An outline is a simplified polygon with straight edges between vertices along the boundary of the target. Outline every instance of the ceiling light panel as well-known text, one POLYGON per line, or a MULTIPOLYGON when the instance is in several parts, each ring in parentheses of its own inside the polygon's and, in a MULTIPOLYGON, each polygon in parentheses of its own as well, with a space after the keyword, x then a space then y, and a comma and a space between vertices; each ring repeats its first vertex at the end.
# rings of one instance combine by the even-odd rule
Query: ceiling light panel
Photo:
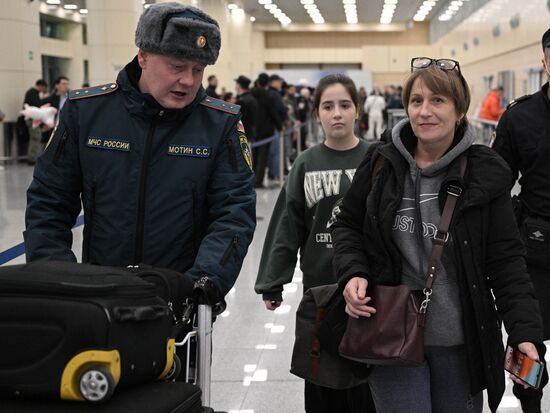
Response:
POLYGON ((380 23, 383 24, 387 24, 391 23, 393 19, 393 15, 398 5, 398 0, 384 0, 384 4, 380 19, 380 23))
POLYGON ((322 15, 318 9, 316 5, 314 0, 300 0, 300 2, 303 6, 306 11, 309 15, 312 20, 315 24, 323 24, 326 22, 325 21, 322 15))
POLYGON ((462 1, 458 0, 455 0, 451 1, 447 8, 443 13, 439 15, 438 20, 443 21, 447 21, 451 20, 456 13, 457 13, 464 3, 464 1, 468 1, 469 0, 464 0, 462 1))
POLYGON ((433 8, 437 3, 438 0, 427 0, 422 3, 413 18, 414 21, 424 21, 428 16, 431 12, 433 8))
POLYGON ((342 0, 344 10, 347 24, 357 24, 358 22, 357 9, 356 0, 342 0))
MULTIPOLYGON (((277 19, 282 26, 288 26, 292 21, 284 12, 283 10, 279 8, 277 4, 272 0, 258 0, 258 3, 261 5, 273 15, 273 17, 277 19)), ((309 3, 310 0, 301 0, 302 4, 309 3)), ((311 0, 312 3, 315 0, 311 0)))

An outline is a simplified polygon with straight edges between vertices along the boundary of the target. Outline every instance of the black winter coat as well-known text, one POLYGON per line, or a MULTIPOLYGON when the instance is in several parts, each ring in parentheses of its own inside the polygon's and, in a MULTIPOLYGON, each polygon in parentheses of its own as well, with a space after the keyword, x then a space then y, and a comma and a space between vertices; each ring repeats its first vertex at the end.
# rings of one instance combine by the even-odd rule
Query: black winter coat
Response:
MULTIPOLYGON (((460 179, 458 158, 450 165, 448 175, 442 185, 439 196, 441 210, 446 199, 446 188, 451 182, 463 186, 463 194, 458 200, 450 230, 451 236, 445 251, 453 249, 458 261, 456 265, 463 311, 463 323, 472 395, 487 388, 490 409, 495 412, 505 389, 503 364, 504 354, 501 331, 502 319, 509 334, 508 343, 514 345, 525 341, 542 344, 542 332, 539 308, 525 265, 524 250, 514 218, 509 191, 511 173, 504 161, 489 148, 477 144, 467 149, 468 164, 464 179, 460 179)), ((391 142, 379 146, 371 157, 369 152, 357 171, 350 189, 345 197, 339 218, 333 229, 334 265, 340 283, 343 287, 353 276, 362 276, 369 280, 369 287, 377 284, 396 285, 401 283, 401 256, 391 237, 391 231, 396 211, 402 199, 404 178, 408 171, 408 163, 391 142), (371 181, 372 168, 377 155, 384 158, 383 166, 371 181)), ((444 261, 451 254, 445 254, 444 261)))
POLYGON ((260 87, 256 87, 251 90, 252 95, 258 100, 258 107, 256 123, 256 139, 259 140, 268 138, 274 135, 277 130, 281 130, 282 126, 282 121, 276 108, 276 102, 266 89, 260 87))

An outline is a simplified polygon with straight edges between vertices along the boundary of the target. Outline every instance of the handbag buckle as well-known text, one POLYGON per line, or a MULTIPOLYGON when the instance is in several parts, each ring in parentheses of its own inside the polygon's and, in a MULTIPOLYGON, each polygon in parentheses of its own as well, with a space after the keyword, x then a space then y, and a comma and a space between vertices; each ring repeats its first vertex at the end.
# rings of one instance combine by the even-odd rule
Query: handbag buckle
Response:
POLYGON ((447 242, 449 238, 449 232, 446 232, 444 233, 437 229, 433 236, 434 242, 438 242, 442 244, 447 242))
POLYGON ((447 188, 447 194, 454 196, 458 198, 462 193, 463 189, 459 185, 449 184, 447 188))
POLYGON ((432 289, 430 288, 424 288, 423 291, 425 297, 421 304, 419 312, 424 314, 426 312, 428 304, 430 301, 430 297, 432 293, 432 289))

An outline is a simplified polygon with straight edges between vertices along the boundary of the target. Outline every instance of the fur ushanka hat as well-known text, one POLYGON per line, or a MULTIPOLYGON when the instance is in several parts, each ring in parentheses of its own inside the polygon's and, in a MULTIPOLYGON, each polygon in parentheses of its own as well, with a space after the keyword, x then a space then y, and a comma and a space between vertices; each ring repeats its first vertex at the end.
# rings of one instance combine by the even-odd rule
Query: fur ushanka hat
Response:
POLYGON ((218 58, 221 41, 219 26, 216 20, 197 8, 187 5, 172 2, 166 3, 153 4, 143 12, 138 23, 135 35, 136 46, 146 52, 157 53, 200 62, 206 64, 214 64, 218 58))

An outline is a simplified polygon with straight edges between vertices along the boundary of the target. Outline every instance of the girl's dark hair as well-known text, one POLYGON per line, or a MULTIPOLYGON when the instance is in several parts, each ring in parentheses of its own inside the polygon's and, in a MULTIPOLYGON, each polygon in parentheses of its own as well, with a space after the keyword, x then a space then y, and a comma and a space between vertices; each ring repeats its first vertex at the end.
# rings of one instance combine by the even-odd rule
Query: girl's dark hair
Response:
POLYGON ((319 81, 315 90, 313 98, 313 113, 316 114, 319 108, 321 100, 321 96, 328 87, 335 84, 340 84, 344 86, 351 98, 351 99, 357 109, 359 106, 359 98, 356 86, 352 79, 347 76, 343 74, 332 74, 324 77, 319 81))

